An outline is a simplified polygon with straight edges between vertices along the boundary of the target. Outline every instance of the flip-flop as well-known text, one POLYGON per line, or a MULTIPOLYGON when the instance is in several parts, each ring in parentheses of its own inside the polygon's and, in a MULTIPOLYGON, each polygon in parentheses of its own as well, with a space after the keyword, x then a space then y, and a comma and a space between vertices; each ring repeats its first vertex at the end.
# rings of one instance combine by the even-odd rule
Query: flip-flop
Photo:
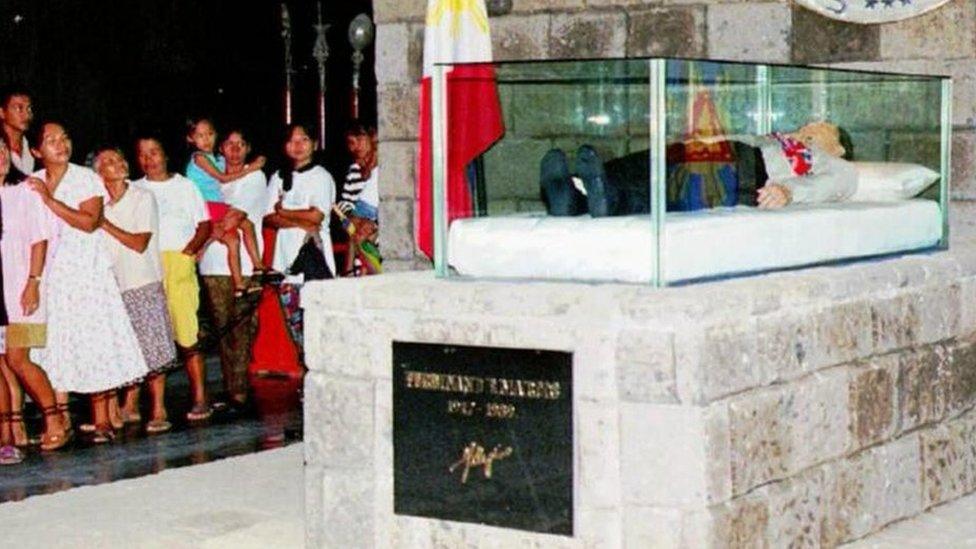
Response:
POLYGON ((213 412, 211 407, 203 405, 195 405, 186 415, 187 420, 192 422, 205 420, 210 418, 213 412))
POLYGON ((0 465, 14 465, 22 462, 24 458, 23 454, 17 447, 10 445, 0 447, 0 465))
POLYGON ((147 434, 158 434, 166 432, 172 429, 172 425, 169 421, 165 420, 150 420, 146 425, 146 430, 147 434))
POLYGON ((110 442, 115 439, 115 435, 114 431, 110 428, 107 429, 103 428, 95 431, 94 435, 91 439, 93 443, 98 444, 102 444, 110 442))

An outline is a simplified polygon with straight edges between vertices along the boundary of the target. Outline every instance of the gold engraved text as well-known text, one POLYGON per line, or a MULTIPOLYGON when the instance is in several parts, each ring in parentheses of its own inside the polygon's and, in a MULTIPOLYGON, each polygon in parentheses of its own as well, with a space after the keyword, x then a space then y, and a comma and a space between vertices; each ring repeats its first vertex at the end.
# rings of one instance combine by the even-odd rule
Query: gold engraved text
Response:
POLYGON ((412 371, 405 371, 406 388, 467 394, 481 394, 484 390, 484 379, 479 377, 412 371))
POLYGON ((447 410, 448 414, 451 414, 467 416, 472 416, 477 409, 477 402, 465 401, 449 400, 447 404, 447 410))
POLYGON ((485 417, 504 419, 510 419, 515 416, 516 408, 514 405, 502 403, 487 403, 485 411, 485 417))
POLYGON ((556 381, 516 379, 470 376, 406 370, 404 379, 406 388, 411 389, 445 392, 463 394, 486 394, 513 398, 555 400, 562 396, 561 383, 556 381))
POLYGON ((559 382, 497 378, 492 378, 487 378, 489 393, 493 395, 533 399, 540 399, 555 400, 559 398, 561 392, 561 388, 559 382))
POLYGON ((496 445, 491 451, 486 453, 485 448, 475 442, 471 442, 464 447, 460 458, 449 467, 449 472, 453 473, 460 467, 462 471, 460 481, 465 484, 472 468, 483 467, 483 474, 486 479, 492 478, 492 466, 493 462, 507 458, 512 454, 513 450, 510 446, 504 448, 500 445, 496 445))

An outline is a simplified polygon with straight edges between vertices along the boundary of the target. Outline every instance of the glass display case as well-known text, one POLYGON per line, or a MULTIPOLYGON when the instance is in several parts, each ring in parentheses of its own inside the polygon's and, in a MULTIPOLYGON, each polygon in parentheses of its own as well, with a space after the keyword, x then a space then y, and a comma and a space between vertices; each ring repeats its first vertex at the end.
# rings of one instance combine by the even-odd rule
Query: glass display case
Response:
POLYGON ((948 247, 947 209, 951 134, 951 80, 943 76, 907 75, 824 68, 704 60, 652 58, 634 59, 500 62, 490 64, 437 66, 433 80, 432 127, 434 219, 434 263, 438 276, 632 282, 663 285, 948 247), (486 150, 464 157, 458 151, 471 149, 472 138, 492 115, 500 118, 504 135, 486 150))

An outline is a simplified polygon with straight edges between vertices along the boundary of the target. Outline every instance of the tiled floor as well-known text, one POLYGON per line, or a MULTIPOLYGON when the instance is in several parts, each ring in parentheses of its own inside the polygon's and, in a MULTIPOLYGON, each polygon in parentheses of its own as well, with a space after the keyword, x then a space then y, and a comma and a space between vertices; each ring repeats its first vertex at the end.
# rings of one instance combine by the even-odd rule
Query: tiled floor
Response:
MULTIPOLYGON (((257 382, 253 388, 258 405, 245 412, 228 411, 217 413, 208 421, 192 426, 180 419, 189 407, 186 376, 181 372, 170 375, 167 390, 167 404, 174 427, 171 432, 147 437, 137 425, 124 430, 114 442, 103 445, 92 445, 82 436, 77 436, 68 449, 45 454, 32 449, 24 463, 0 468, 0 502, 20 500, 33 495, 48 494, 79 486, 97 484, 146 475, 181 466, 199 464, 288 444, 301 439, 301 411, 298 382, 279 379, 268 379, 257 382)), ((211 374, 209 385, 215 392, 220 389, 219 367, 215 360, 208 360, 208 370, 211 374)), ((79 401, 72 404, 76 424, 88 418, 88 403, 79 401)))

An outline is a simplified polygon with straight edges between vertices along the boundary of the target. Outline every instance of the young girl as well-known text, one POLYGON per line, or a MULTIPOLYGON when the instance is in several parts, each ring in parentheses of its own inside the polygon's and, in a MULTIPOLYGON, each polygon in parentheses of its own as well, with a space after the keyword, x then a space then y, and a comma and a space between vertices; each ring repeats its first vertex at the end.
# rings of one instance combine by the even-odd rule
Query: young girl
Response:
MULTIPOLYGON (((335 202, 335 183, 328 171, 313 162, 314 142, 311 128, 300 124, 292 124, 287 128, 284 147, 286 159, 290 165, 284 167, 273 175, 269 183, 268 204, 265 223, 278 229, 273 257, 273 267, 278 271, 287 272, 293 264, 307 238, 316 236, 321 243, 325 260, 332 274, 336 272, 329 225, 329 215, 335 202)), ((279 288, 279 294, 285 309, 288 325, 294 339, 300 346, 302 339, 302 313, 299 300, 299 290, 304 281, 303 274, 290 274, 279 288)))
POLYGON ((235 296, 240 297, 247 293, 261 290, 259 286, 244 286, 240 256, 238 229, 243 233, 244 246, 253 263, 255 275, 259 278, 270 274, 261 259, 258 249, 254 226, 248 219, 245 212, 231 207, 225 202, 221 190, 221 184, 229 183, 260 169, 264 165, 265 159, 261 156, 252 164, 246 167, 243 173, 229 175, 225 173, 224 158, 214 153, 217 133, 210 119, 202 118, 191 121, 188 127, 187 141, 195 148, 186 167, 186 176, 195 183, 205 199, 213 227, 212 237, 224 243, 227 248, 229 268, 235 291, 235 296))

